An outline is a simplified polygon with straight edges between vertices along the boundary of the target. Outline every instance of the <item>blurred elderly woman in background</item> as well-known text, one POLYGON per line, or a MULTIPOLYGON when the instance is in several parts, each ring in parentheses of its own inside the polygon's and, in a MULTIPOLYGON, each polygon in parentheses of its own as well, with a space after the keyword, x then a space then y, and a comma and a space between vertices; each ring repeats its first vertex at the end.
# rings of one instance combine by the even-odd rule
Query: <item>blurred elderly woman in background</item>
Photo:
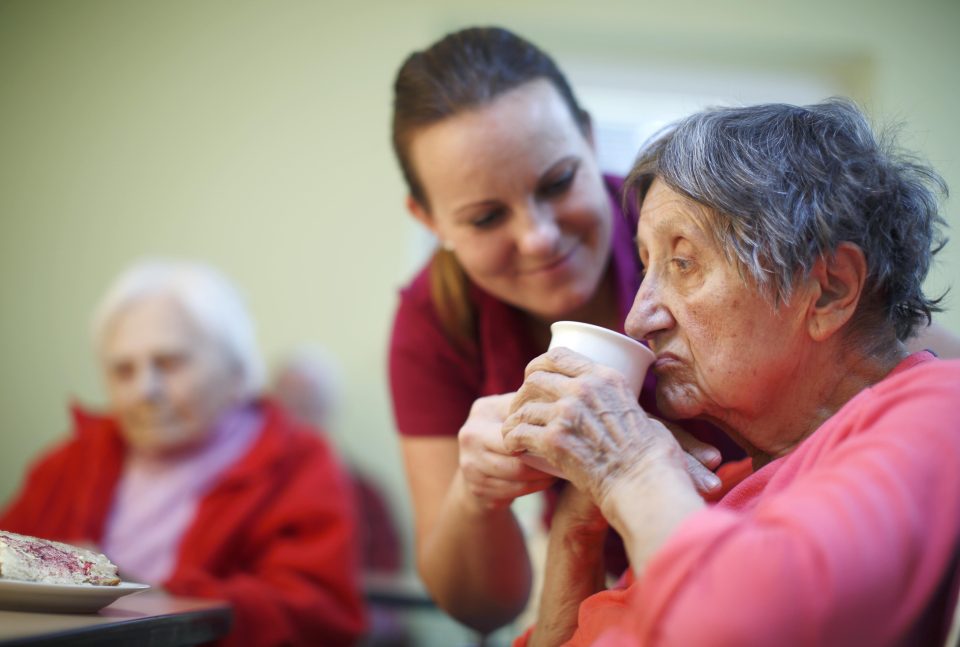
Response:
POLYGON ((723 495, 711 506, 699 496, 685 468, 683 453, 668 429, 642 411, 619 375, 565 349, 556 349, 532 361, 503 428, 507 448, 543 455, 569 478, 551 529, 546 579, 537 627, 518 642, 620 645, 919 645, 942 638, 956 566, 960 518, 960 361, 940 361, 928 352, 909 353, 904 344, 938 307, 921 289, 933 252, 942 244, 936 194, 946 188, 933 170, 878 143, 862 114, 849 102, 838 100, 807 107, 775 105, 713 110, 693 115, 660 136, 641 153, 626 186, 641 203, 637 248, 646 271, 625 328, 656 351, 657 405, 671 419, 703 418, 721 426, 750 456, 720 469, 723 495), (601 541, 608 522, 624 537, 632 566, 621 590, 602 592, 601 541))
POLYGON ((227 599, 234 608, 234 626, 226 642, 249 645, 352 644, 364 627, 350 482, 324 439, 288 418, 278 406, 259 398, 265 375, 256 346, 253 324, 235 287, 210 266, 183 262, 143 262, 119 276, 96 312, 94 338, 109 400, 108 416, 73 409, 74 435, 32 467, 21 491, 0 518, 0 528, 68 542, 95 544, 118 565, 124 577, 164 587, 173 594, 227 599))

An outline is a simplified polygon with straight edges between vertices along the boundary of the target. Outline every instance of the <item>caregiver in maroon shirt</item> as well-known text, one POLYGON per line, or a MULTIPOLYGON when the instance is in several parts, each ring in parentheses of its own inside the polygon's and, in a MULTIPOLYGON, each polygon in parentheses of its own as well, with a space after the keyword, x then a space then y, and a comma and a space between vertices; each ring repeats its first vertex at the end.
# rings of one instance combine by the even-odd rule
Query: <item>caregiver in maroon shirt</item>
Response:
MULTIPOLYGON (((417 564, 424 582, 438 604, 457 619, 483 632, 505 625, 522 610, 529 596, 531 571, 522 533, 509 505, 515 497, 548 488, 556 480, 503 451, 500 426, 511 396, 479 397, 512 392, 522 384, 525 363, 547 349, 550 323, 562 319, 581 320, 620 331, 640 278, 632 241, 636 219, 625 219, 619 209, 619 181, 601 175, 594 152, 589 121, 554 62, 533 45, 502 29, 467 29, 447 37, 404 62, 395 84, 394 145, 409 188, 408 210, 442 241, 434 258, 402 293, 391 342, 390 371, 393 400, 416 516, 417 564)), ((721 459, 717 450, 690 439, 688 445, 711 467, 721 459)), ((699 477, 705 488, 713 475, 701 466, 699 477)))

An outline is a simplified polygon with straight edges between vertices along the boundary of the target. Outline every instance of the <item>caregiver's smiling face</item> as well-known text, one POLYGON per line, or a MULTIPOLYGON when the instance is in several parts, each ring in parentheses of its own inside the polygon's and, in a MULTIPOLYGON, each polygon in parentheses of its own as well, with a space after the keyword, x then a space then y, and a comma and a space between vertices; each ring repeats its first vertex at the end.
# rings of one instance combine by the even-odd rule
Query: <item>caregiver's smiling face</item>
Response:
POLYGON ((590 141, 584 136, 563 100, 549 82, 535 79, 501 95, 486 105, 456 114, 417 132, 411 142, 411 159, 428 201, 427 205, 411 204, 412 211, 443 241, 449 245, 469 278, 478 286, 503 301, 544 319, 557 319, 585 305, 594 295, 609 261, 612 210, 590 141))

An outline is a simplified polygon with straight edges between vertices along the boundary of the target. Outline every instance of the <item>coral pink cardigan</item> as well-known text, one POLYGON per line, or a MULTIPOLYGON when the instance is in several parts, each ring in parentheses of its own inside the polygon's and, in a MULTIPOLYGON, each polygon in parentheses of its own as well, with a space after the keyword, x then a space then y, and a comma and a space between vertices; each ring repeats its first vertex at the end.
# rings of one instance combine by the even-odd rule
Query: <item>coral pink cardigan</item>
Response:
POLYGON ((960 539, 960 361, 938 361, 928 353, 918 353, 904 360, 888 377, 854 397, 793 452, 750 474, 748 465, 732 464, 721 477, 733 488, 716 504, 689 517, 650 562, 643 577, 624 589, 598 593, 581 603, 577 632, 568 644, 611 647, 663 645, 760 646, 920 645, 942 640, 960 539))

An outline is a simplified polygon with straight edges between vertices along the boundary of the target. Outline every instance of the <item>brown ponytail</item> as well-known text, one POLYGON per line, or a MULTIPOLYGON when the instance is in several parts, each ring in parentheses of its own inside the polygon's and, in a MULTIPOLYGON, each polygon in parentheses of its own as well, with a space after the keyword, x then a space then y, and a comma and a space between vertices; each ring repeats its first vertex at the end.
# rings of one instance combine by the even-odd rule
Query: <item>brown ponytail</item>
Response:
POLYGON ((439 316, 444 331, 462 353, 470 353, 476 341, 477 335, 474 305, 469 296, 469 280, 464 271, 452 252, 439 248, 432 257, 430 271, 430 284, 431 296, 439 316))

